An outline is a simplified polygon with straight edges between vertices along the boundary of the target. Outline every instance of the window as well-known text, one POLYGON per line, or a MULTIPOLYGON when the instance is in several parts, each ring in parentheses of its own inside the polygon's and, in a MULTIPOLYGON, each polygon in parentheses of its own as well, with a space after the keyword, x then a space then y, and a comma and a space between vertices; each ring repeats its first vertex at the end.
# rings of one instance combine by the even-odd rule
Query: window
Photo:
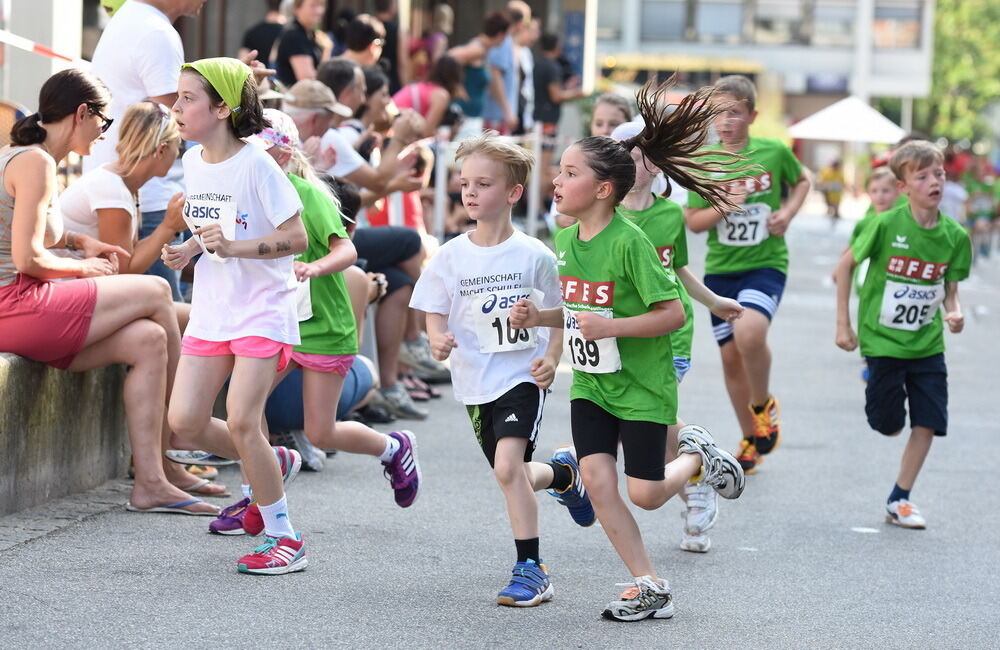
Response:
POLYGON ((619 3, 611 0, 598 0, 596 38, 606 40, 620 40, 621 36, 623 17, 623 12, 619 3))
MULTIPOLYGON (((686 0, 643 0, 641 7, 640 32, 640 41, 674 41, 683 40, 686 27, 686 0)), ((609 0, 602 0, 608 4, 615 7, 615 11, 620 12, 620 5, 609 0)))
POLYGON ((761 44, 781 45, 801 42, 802 6, 801 0, 759 0, 757 4, 754 19, 754 42, 761 44))
POLYGON ((814 9, 814 20, 812 44, 817 46, 834 47, 851 47, 854 42, 854 26, 856 11, 855 2, 842 0, 817 0, 814 9))
POLYGON ((696 25, 696 31, 701 42, 739 43, 741 41, 743 22, 743 2, 728 0, 700 0, 697 6, 696 25))
POLYGON ((875 47, 885 49, 914 49, 920 47, 921 17, 921 4, 919 0, 881 0, 876 3, 873 30, 875 47))

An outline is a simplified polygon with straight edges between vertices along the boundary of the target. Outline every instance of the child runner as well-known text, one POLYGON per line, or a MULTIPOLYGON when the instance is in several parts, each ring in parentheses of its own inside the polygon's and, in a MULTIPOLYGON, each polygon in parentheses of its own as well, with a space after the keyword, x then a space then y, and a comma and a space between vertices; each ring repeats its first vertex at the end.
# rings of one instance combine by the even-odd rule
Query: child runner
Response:
MULTIPOLYGON (((705 287, 687 267, 688 257, 683 209, 680 205, 653 192, 653 186, 661 172, 651 165, 639 149, 632 149, 631 154, 636 166, 635 183, 618 208, 618 212, 637 225, 651 241, 663 266, 674 280, 680 280, 677 287, 685 315, 684 325, 669 334, 677 383, 680 384, 691 365, 691 354, 694 329, 694 316, 690 298, 692 296, 725 321, 731 322, 742 314, 744 307, 734 300, 720 297, 705 287)), ((686 504, 684 533, 680 545, 683 550, 695 552, 707 552, 712 544, 706 532, 715 525, 718 513, 717 494, 712 487, 703 481, 685 484, 682 496, 686 504)), ((619 141, 635 137, 643 131, 644 122, 632 121, 618 126, 611 134, 612 139, 619 141)), ((668 427, 666 462, 673 461, 677 456, 677 435, 684 423, 678 418, 677 423, 668 427)))
MULTIPOLYGON (((749 127, 756 117, 756 89, 750 80, 741 76, 726 76, 716 82, 716 101, 725 103, 727 108, 719 114, 714 124, 721 141, 706 151, 738 153, 757 165, 755 175, 738 177, 729 174, 729 198, 740 207, 726 214, 703 198, 691 192, 686 213, 687 226, 694 232, 708 231, 708 250, 705 265, 705 285, 720 295, 735 299, 749 309, 737 323, 728 323, 713 314, 711 320, 722 358, 726 386, 743 434, 737 456, 745 472, 752 473, 763 455, 771 453, 780 443, 779 403, 770 391, 771 352, 767 342, 768 329, 777 309, 784 289, 788 267, 788 252, 784 236, 791 220, 798 212, 810 189, 809 177, 790 149, 779 141, 749 137, 749 127), (782 199, 786 185, 791 187, 786 198, 782 199)), ((718 154, 703 157, 712 161, 718 154)))
POLYGON ((478 228, 444 244, 418 279, 410 306, 426 312, 427 330, 436 360, 452 357, 455 396, 466 405, 476 436, 505 498, 517 555, 510 582, 497 596, 497 604, 523 607, 534 606, 553 597, 553 589, 539 551, 538 513, 534 492, 547 488, 568 509, 575 522, 586 527, 594 522, 594 514, 581 480, 573 450, 559 448, 549 463, 532 462, 546 391, 553 381, 562 345, 561 330, 512 328, 508 317, 517 300, 528 297, 549 308, 560 303, 560 288, 554 256, 542 243, 515 230, 511 222, 511 208, 522 197, 533 160, 524 149, 497 138, 496 132, 490 131, 462 142, 455 157, 461 161, 462 202, 478 228))
POLYGON ((909 403, 911 434, 904 450, 898 477, 887 501, 886 521, 907 528, 925 528, 926 523, 909 496, 934 437, 947 434, 947 372, 944 357, 943 322, 954 333, 962 332, 964 321, 958 296, 958 282, 968 277, 972 255, 970 237, 958 223, 938 212, 945 179, 942 152, 929 142, 911 141, 894 153, 890 165, 908 196, 908 205, 888 211, 869 220, 837 266, 837 345, 850 352, 860 345, 871 371, 866 390, 866 414, 871 427, 884 435, 897 436, 905 426, 905 402, 909 403), (858 261, 870 258, 871 266, 859 296, 859 337, 852 329, 849 304, 851 272, 858 261), (945 317, 938 312, 943 301, 945 317))
MULTIPOLYGON (((342 271, 357 261, 357 254, 343 224, 336 200, 324 182, 318 178, 300 149, 298 131, 290 116, 273 109, 264 109, 264 117, 272 125, 247 140, 266 151, 288 175, 303 205, 302 217, 308 236, 308 249, 294 261, 295 274, 309 298, 303 296, 299 316, 302 343, 294 348, 289 365, 275 377, 274 388, 297 367, 303 368, 302 391, 305 432, 311 443, 324 450, 334 449, 378 457, 394 490, 397 505, 408 508, 417 497, 420 477, 417 461, 415 436, 407 430, 383 434, 355 421, 336 422, 336 414, 345 377, 359 351, 354 313, 342 271)), ((225 509, 210 525, 210 531, 219 534, 258 534, 265 528, 257 502, 251 500, 250 486, 245 484, 243 499, 225 509)))
POLYGON ((268 539, 238 562, 239 572, 277 575, 306 568, 305 544, 291 525, 281 479, 293 477, 302 461, 297 453, 280 447, 273 452, 261 430, 264 403, 277 371, 284 369, 299 338, 292 256, 307 249, 306 233, 299 216, 302 206, 294 188, 268 154, 240 140, 267 127, 251 68, 232 58, 214 58, 183 65, 174 112, 182 138, 200 143, 183 156, 187 195, 184 214, 195 236, 181 246, 164 246, 162 258, 173 268, 183 268, 198 252, 204 251, 196 266, 192 309, 169 408, 169 425, 180 437, 198 442, 201 448, 226 456, 197 438, 210 417, 217 394, 231 373, 227 404, 229 434, 260 506, 268 539))
POLYGON ((637 147, 648 160, 688 187, 709 196, 713 205, 726 203, 726 193, 705 177, 728 169, 719 162, 694 163, 690 158, 704 142, 706 128, 719 109, 708 104, 712 91, 707 88, 685 98, 672 114, 659 101, 669 86, 647 86, 639 93, 639 108, 646 125, 638 136, 617 142, 605 136, 587 137, 564 151, 554 194, 560 210, 579 221, 555 237, 565 308, 539 310, 531 300, 518 301, 510 320, 515 327, 566 326, 566 350, 574 368, 571 395, 572 434, 585 488, 605 532, 633 577, 628 590, 603 610, 604 617, 621 621, 672 617, 674 608, 668 581, 657 576, 633 516, 619 494, 616 461, 620 441, 623 451, 629 498, 636 505, 649 511, 660 507, 693 479, 706 481, 727 498, 737 498, 744 487, 743 473, 734 457, 716 447, 710 434, 700 427, 686 426, 679 433, 679 457, 664 467, 668 427, 676 423, 677 384, 668 333, 684 325, 684 312, 674 280, 666 273, 650 241, 637 226, 615 212, 616 206, 627 196, 635 180, 636 166, 630 152, 637 147))

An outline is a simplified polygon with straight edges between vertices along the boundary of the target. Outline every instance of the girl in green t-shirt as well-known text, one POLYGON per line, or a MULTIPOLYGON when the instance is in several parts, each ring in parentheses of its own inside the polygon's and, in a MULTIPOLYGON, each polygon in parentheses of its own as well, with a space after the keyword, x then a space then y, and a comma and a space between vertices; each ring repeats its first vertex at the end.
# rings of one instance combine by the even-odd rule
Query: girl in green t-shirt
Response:
POLYGON ((639 228, 615 212, 635 182, 636 168, 630 152, 638 148, 654 165, 715 203, 726 204, 726 195, 706 175, 728 168, 723 162, 695 163, 690 157, 705 140, 705 128, 717 112, 707 101, 712 91, 705 88, 688 97, 669 115, 662 101, 669 85, 643 87, 637 99, 646 126, 638 136, 619 142, 600 135, 578 141, 564 152, 554 186, 558 210, 579 220, 557 236, 555 244, 565 307, 540 311, 526 299, 512 309, 511 322, 515 327, 565 327, 565 350, 574 367, 571 394, 572 432, 583 479, 600 523, 633 577, 628 590, 604 609, 604 617, 621 621, 672 617, 673 605, 668 583, 656 574, 633 516, 619 494, 616 460, 619 441, 624 451, 626 477, 630 501, 647 510, 657 509, 697 476, 730 499, 742 493, 744 476, 734 457, 716 447, 708 431, 690 425, 679 432, 679 457, 664 468, 668 426, 676 423, 676 387, 669 333, 684 325, 684 311, 675 282, 665 271, 651 243, 639 228))

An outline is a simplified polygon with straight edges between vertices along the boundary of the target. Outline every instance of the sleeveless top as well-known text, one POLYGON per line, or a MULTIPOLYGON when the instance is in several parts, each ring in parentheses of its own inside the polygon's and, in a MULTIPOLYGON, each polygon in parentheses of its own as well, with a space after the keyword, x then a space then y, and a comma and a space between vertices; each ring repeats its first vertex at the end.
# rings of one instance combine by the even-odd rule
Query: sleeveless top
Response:
POLYGON ((464 84, 468 100, 459 100, 458 103, 466 117, 482 117, 484 101, 486 97, 490 80, 490 72, 485 62, 479 66, 465 65, 465 77, 464 84))
MULTIPOLYGON (((13 146, 0 153, 0 286, 4 286, 14 281, 18 272, 12 258, 12 233, 14 210, 14 198, 6 190, 3 180, 7 165, 14 157, 28 150, 41 148, 35 145, 21 147, 13 146)), ((62 218, 56 207, 54 195, 50 200, 47 212, 45 241, 47 245, 62 238, 63 232, 62 218)))
POLYGON ((401 109, 408 108, 412 109, 424 117, 426 117, 430 107, 430 96, 432 91, 437 88, 442 88, 439 84, 427 81, 420 81, 409 84, 403 88, 393 96, 393 100, 397 107, 401 109))

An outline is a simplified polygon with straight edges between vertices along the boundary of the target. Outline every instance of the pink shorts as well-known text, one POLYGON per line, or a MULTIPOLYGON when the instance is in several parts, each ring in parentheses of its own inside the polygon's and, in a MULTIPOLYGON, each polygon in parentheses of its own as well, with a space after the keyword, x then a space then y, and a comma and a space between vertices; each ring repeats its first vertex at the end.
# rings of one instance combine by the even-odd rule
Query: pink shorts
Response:
POLYGON ((252 336, 242 337, 229 341, 209 341, 191 336, 183 336, 181 353, 185 355, 206 357, 219 356, 235 356, 266 359, 280 353, 278 362, 277 371, 281 372, 287 367, 292 357, 293 345, 275 341, 265 337, 252 336))
POLYGON ((8 352, 61 369, 66 369, 83 347, 89 330, 97 296, 96 283, 91 279, 79 279, 57 282, 39 279, 19 273, 13 282, 0 287, 0 351, 8 352))
POLYGON ((318 372, 331 373, 335 373, 341 376, 346 376, 354 361, 356 355, 330 355, 310 354, 296 351, 292 351, 291 359, 303 368, 318 372))

